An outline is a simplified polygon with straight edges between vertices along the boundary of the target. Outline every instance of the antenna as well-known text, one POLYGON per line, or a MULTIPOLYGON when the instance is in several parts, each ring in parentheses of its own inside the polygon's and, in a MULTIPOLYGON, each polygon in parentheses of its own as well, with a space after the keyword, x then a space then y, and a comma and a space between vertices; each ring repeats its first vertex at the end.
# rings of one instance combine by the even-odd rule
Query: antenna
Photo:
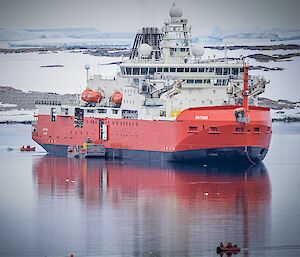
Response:
POLYGON ((88 77, 89 73, 88 75, 89 71, 89 69, 92 67, 88 64, 86 64, 87 65, 84 65, 85 70, 86 68, 86 80, 88 83, 88 77))
POLYGON ((227 60, 227 49, 228 51, 227 47, 227 43, 225 43, 224 50, 224 58, 226 62, 227 60))

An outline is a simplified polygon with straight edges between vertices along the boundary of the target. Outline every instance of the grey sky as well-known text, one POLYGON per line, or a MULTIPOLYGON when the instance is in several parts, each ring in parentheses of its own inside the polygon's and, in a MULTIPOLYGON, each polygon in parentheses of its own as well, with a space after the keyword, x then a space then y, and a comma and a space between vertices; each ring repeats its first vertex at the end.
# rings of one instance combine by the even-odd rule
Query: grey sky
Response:
MULTIPOLYGON (((80 0, 0 0, 0 27, 17 28, 52 28, 75 27, 94 27, 104 31, 130 31, 135 32, 137 28, 144 26, 161 26, 164 18, 168 17, 168 11, 174 0, 80 0)), ((190 0, 177 0, 176 3, 183 9, 184 17, 188 18, 190 23, 193 27, 194 33, 203 34, 210 32, 213 27, 217 25, 222 28, 241 27, 247 27, 251 28, 255 27, 268 28, 276 27, 285 28, 300 28, 300 0, 190 0)))

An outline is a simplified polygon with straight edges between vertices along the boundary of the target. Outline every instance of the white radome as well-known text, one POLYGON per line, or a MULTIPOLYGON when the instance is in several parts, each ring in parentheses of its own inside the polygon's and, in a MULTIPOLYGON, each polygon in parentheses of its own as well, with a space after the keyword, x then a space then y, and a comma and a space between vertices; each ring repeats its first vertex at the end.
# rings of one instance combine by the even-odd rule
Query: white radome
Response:
POLYGON ((139 48, 139 53, 141 57, 148 57, 150 56, 152 51, 152 47, 148 44, 144 43, 140 45, 139 48))
POLYGON ((174 3, 171 8, 170 7, 169 13, 172 18, 178 18, 182 17, 183 13, 183 11, 178 7, 177 7, 175 3, 174 3))
POLYGON ((196 45, 191 48, 192 54, 194 57, 198 58, 203 56, 205 52, 204 47, 203 47, 199 45, 196 45))

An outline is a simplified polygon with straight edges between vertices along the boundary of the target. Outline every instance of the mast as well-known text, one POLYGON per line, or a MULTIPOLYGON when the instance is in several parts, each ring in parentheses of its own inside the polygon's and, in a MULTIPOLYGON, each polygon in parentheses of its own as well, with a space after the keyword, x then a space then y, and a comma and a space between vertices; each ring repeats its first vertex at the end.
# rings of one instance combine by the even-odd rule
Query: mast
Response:
POLYGON ((243 97, 243 107, 246 115, 247 113, 248 115, 249 107, 249 102, 248 97, 249 93, 248 84, 248 66, 245 62, 244 64, 244 80, 243 97))

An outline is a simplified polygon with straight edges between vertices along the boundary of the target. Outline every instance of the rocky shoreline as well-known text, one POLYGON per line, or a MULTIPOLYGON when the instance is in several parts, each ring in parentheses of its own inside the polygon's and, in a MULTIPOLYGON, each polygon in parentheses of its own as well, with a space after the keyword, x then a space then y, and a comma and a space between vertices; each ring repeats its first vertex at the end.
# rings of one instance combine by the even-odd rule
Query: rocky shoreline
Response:
MULTIPOLYGON (((247 50, 265 51, 267 50, 271 51, 272 50, 300 50, 300 45, 296 44, 277 44, 279 45, 274 44, 272 45, 256 45, 258 46, 252 45, 236 45, 226 46, 226 48, 229 50, 240 50, 238 49, 247 50)), ((206 46, 205 48, 220 50, 225 50, 225 47, 225 46, 206 46)))
POLYGON ((101 47, 103 48, 95 47, 82 47, 76 46, 78 47, 54 47, 32 48, 28 47, 24 48, 0 48, 0 53, 5 54, 31 53, 46 54, 53 53, 57 53, 60 51, 69 51, 71 52, 87 54, 95 56, 116 57, 125 56, 129 56, 129 49, 124 47, 101 47))

